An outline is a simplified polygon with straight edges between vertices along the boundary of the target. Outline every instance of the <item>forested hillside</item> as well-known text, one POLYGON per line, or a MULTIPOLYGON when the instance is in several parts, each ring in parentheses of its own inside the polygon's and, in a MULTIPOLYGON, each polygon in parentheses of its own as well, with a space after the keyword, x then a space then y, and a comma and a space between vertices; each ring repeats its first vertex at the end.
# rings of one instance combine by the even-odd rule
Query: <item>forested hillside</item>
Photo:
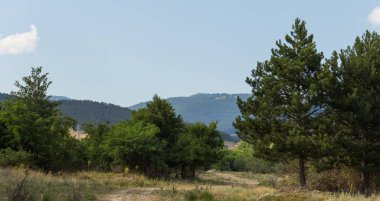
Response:
MULTIPOLYGON (((61 104, 57 107, 63 114, 72 118, 76 120, 79 124, 86 123, 117 123, 124 120, 131 118, 131 111, 130 109, 107 103, 91 101, 89 100, 75 100, 62 96, 52 96, 51 100, 58 100, 61 104)), ((236 142, 240 140, 235 136, 231 136, 230 134, 223 131, 220 131, 222 139, 226 141, 236 142)), ((186 108, 193 108, 191 107, 183 107, 182 111, 183 111, 182 115, 192 117, 195 122, 196 114, 192 114, 190 110, 186 108)), ((12 97, 8 94, 0 93, 0 101, 12 97)), ((204 121, 209 123, 212 121, 212 117, 218 116, 209 112, 209 118, 205 118, 204 121)), ((189 100, 185 101, 189 106, 197 104, 196 98, 194 104, 189 100)), ((171 100, 177 101, 179 106, 183 105, 180 100, 175 100, 178 98, 171 98, 171 100)), ((218 107, 214 107, 214 111, 218 111, 218 107)), ((220 127, 221 122, 218 122, 218 127, 220 127)), ((204 94, 201 96, 205 97, 208 95, 204 94)), ((211 94, 207 96, 211 96, 211 94)))
MULTIPOLYGON (((62 96, 53 96, 49 99, 56 101, 60 101, 61 104, 57 108, 65 115, 70 117, 74 119, 79 123, 84 123, 88 122, 95 123, 115 123, 131 118, 131 112, 128 108, 124 108, 119 106, 107 103, 91 101, 87 100, 75 100, 62 96)), ((12 97, 8 94, 0 93, 0 101, 12 97)))
MULTIPOLYGON (((176 112, 182 116, 185 121, 190 123, 198 121, 202 122, 207 124, 213 121, 218 121, 218 129, 229 134, 234 134, 235 130, 233 127, 232 123, 235 119, 240 113, 236 103, 237 96, 244 100, 246 100, 249 96, 249 94, 237 94, 217 93, 213 94, 200 93, 187 97, 175 97, 167 99, 173 106, 176 112)), ((129 108, 133 110, 145 107, 146 103, 145 102, 129 107, 129 108)))
POLYGON ((63 114, 72 117, 80 123, 90 122, 93 123, 108 123, 106 122, 114 123, 119 122, 123 120, 129 119, 131 116, 131 112, 128 108, 124 108, 119 106, 107 103, 91 101, 87 100, 60 100, 61 104, 57 108, 62 111, 63 114))

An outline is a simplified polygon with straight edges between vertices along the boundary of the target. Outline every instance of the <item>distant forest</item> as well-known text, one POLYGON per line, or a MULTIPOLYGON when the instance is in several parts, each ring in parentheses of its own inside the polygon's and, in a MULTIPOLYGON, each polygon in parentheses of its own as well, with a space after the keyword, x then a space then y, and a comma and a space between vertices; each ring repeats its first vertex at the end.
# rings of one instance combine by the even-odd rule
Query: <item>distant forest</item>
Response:
MULTIPOLYGON (((117 123, 121 121, 126 120, 131 118, 131 111, 130 109, 112 104, 102 102, 98 102, 87 100, 80 100, 67 99, 58 101, 61 103, 57 108, 66 116, 68 116, 76 120, 78 124, 91 123, 117 123)), ((230 134, 220 131, 222 139, 225 141, 237 142, 240 140, 235 136, 231 136, 230 134)), ((12 97, 8 94, 0 93, 0 101, 12 97)))
MULTIPOLYGON (((58 100, 61 104, 57 107, 63 114, 72 118, 76 120, 78 124, 89 123, 116 123, 131 118, 131 111, 130 109, 111 104, 107 103, 91 101, 87 100, 75 100, 72 99, 68 100, 58 100)), ((8 94, 0 93, 0 101, 12 97, 8 94)))
POLYGON ((61 104, 58 107, 59 111, 60 109, 64 115, 69 116, 75 119, 80 124, 89 122, 94 123, 116 123, 131 118, 131 111, 127 108, 122 107, 115 105, 101 102, 97 102, 86 100, 60 100, 61 104))

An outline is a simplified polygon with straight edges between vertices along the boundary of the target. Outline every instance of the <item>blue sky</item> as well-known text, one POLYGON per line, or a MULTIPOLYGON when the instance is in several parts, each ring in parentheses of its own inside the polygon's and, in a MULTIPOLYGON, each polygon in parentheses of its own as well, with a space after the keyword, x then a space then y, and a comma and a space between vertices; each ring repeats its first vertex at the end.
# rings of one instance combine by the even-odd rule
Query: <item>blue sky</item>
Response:
POLYGON ((148 100, 155 94, 165 97, 186 96, 201 92, 206 93, 250 93, 250 88, 244 81, 258 61, 268 59, 276 40, 284 37, 290 30, 295 18, 299 17, 307 22, 308 31, 314 34, 318 49, 328 56, 334 50, 346 47, 351 44, 356 36, 360 35, 366 30, 377 30, 380 23, 380 2, 369 0, 364 1, 350 0, 322 0, 318 1, 306 0, 290 0, 286 1, 270 0, 263 1, 246 0, 193 0, 107 1, 103 0, 73 1, 38 0, 10 1, 0 0, 0 92, 9 92, 15 89, 13 82, 30 73, 30 66, 43 66, 53 83, 49 90, 50 94, 66 96, 77 99, 87 99, 112 103, 125 106, 148 100))

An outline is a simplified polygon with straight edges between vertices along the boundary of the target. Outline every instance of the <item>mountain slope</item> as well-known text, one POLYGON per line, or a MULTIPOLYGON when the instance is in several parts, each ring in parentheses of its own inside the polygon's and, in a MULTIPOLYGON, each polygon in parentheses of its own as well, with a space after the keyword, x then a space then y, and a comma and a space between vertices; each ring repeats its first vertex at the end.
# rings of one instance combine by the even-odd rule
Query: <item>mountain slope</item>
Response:
POLYGON ((80 123, 90 122, 93 123, 114 123, 119 122, 123 120, 130 119, 131 115, 131 109, 125 108, 115 105, 101 102, 97 102, 86 100, 60 100, 61 103, 58 107, 62 112, 65 115, 72 117, 80 123))
MULTIPOLYGON (((176 112, 182 116, 184 121, 192 123, 198 121, 208 124, 212 121, 218 121, 218 129, 224 132, 231 134, 235 133, 235 129, 233 128, 232 124, 235 119, 240 113, 240 112, 236 104, 236 99, 238 96, 245 100, 251 95, 247 94, 225 94, 227 93, 209 94, 200 93, 187 97, 175 97, 166 99, 173 105, 176 112)), ((129 107, 130 109, 134 110, 145 107, 146 101, 133 106, 129 107)))
MULTIPOLYGON (((123 120, 130 119, 131 115, 131 111, 130 109, 111 104, 86 100, 75 100, 62 96, 52 96, 51 100, 55 101, 59 101, 61 104, 57 107, 63 114, 70 117, 74 119, 79 123, 84 123, 88 122, 95 123, 108 123, 106 122, 114 123, 119 122, 123 120)), ((12 98, 9 94, 0 93, 0 101, 1 101, 7 98, 12 98)))

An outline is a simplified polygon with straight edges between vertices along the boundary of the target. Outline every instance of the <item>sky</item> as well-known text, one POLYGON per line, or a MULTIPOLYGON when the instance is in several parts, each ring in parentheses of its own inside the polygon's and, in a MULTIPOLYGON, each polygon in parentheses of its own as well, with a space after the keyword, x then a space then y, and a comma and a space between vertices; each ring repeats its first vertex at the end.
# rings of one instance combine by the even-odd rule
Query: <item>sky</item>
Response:
POLYGON ((283 0, 233 0, 137 0, 133 1, 121 0, 83 0, 79 1, 37 0, 0 0, 0 92, 7 93, 15 89, 14 82, 29 74, 32 67, 43 66, 44 72, 49 72, 49 79, 53 82, 49 90, 49 94, 111 103, 123 106, 129 106, 151 99, 155 93, 164 98, 180 96, 188 96, 198 93, 250 93, 250 88, 244 81, 258 61, 268 60, 276 40, 281 39, 290 31, 296 17, 306 21, 309 32, 314 35, 318 50, 324 52, 325 57, 329 57, 333 50, 338 50, 352 44, 355 38, 363 34, 365 30, 380 31, 380 1, 370 0, 283 0))

